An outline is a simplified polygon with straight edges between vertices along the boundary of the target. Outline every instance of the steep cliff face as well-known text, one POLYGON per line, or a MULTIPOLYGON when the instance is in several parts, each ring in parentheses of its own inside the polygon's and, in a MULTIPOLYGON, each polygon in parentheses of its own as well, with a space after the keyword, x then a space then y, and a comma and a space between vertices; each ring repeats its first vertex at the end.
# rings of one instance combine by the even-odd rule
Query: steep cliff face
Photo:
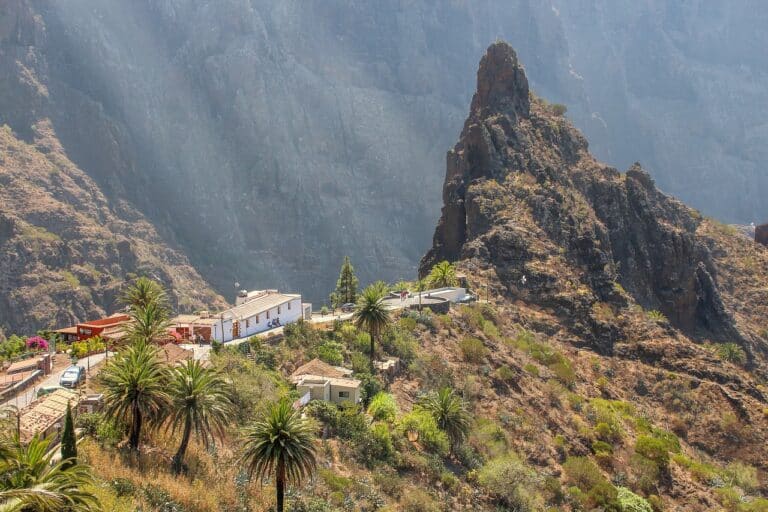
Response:
MULTIPOLYGON (((469 268, 488 275, 498 292, 509 297, 524 298, 555 311, 573 333, 605 353, 611 353, 615 344, 626 340, 629 331, 605 319, 637 306, 663 312, 673 325, 696 339, 739 342, 755 365, 765 365, 768 344, 760 330, 759 310, 737 322, 735 302, 725 300, 721 288, 733 289, 734 279, 739 279, 751 289, 760 290, 766 282, 766 252, 738 234, 720 231, 689 207, 657 190, 649 174, 636 163, 624 174, 597 161, 589 154, 586 139, 550 105, 530 93, 524 70, 511 47, 501 42, 490 47, 480 63, 476 93, 458 144, 448 153, 443 212, 435 233, 433 247, 421 262, 422 274, 439 260, 464 261, 469 268), (718 263, 724 260, 727 245, 754 252, 754 265, 741 265, 732 257, 727 274, 722 276, 718 263)), ((756 304, 766 304, 763 291, 756 304)))
POLYGON ((7 126, 0 128, 0 189, 2 193, 0 204, 0 334, 29 333, 41 328, 57 328, 117 311, 119 295, 127 280, 136 275, 150 275, 169 288, 171 301, 178 310, 187 311, 223 304, 223 300, 215 294, 182 254, 166 245, 149 222, 126 202, 110 203, 92 180, 68 160, 49 124, 42 122, 34 126, 34 144, 28 144, 17 139, 7 126))
POLYGON ((540 94, 569 106, 569 116, 589 135, 599 155, 622 165, 641 159, 665 189, 726 220, 757 221, 768 213, 758 191, 768 186, 759 164, 763 140, 765 62, 742 34, 760 34, 761 4, 712 8, 698 1, 681 6, 660 2, 481 0, 470 2, 400 2, 224 0, 213 3, 188 0, 91 1, 7 0, 0 7, 0 120, 29 142, 37 120, 50 119, 68 156, 93 179, 110 200, 127 200, 155 224, 164 238, 184 249, 197 269, 220 290, 229 294, 233 283, 296 288, 315 301, 323 300, 333 283, 332 269, 348 254, 364 280, 411 276, 439 213, 443 149, 454 140, 473 89, 471 70, 487 44, 498 36, 512 41, 526 62, 530 81, 540 94))

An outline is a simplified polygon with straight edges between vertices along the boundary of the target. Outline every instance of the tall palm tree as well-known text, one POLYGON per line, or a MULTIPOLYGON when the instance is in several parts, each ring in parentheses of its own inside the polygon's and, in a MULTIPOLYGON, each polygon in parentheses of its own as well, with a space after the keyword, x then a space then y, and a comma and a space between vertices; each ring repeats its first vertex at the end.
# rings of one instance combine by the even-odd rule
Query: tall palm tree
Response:
POLYGON ((129 424, 129 447, 135 450, 139 449, 140 435, 145 421, 151 426, 157 426, 169 402, 167 391, 167 369, 158 356, 158 348, 143 342, 139 342, 126 348, 107 364, 100 377, 104 386, 105 413, 129 424))
POLYGON ((154 303, 149 303, 148 305, 131 310, 129 314, 133 320, 128 331, 128 339, 134 343, 142 342, 149 343, 157 340, 167 334, 167 328, 169 327, 168 310, 164 307, 154 303))
POLYGON ((455 266, 447 261, 441 261, 432 268, 428 277, 428 280, 433 287, 443 287, 456 286, 458 282, 456 274, 455 266))
POLYGON ((55 451, 50 450, 50 439, 42 439, 35 435, 27 444, 21 443, 17 435, 10 440, 6 439, 0 452, 0 512, 57 512, 63 510, 75 512, 83 512, 101 510, 98 500, 93 494, 85 489, 94 482, 89 468, 72 460, 63 460, 56 464, 51 464, 55 451))
POLYGON ((167 294, 161 285, 157 282, 146 277, 139 277, 124 291, 121 297, 121 302, 131 310, 143 309, 153 304, 162 308, 169 309, 167 294))
POLYGON ((366 329, 370 336, 370 367, 372 374, 374 370, 375 342, 377 337, 391 322, 390 312, 384 301, 386 288, 375 283, 366 288, 362 293, 358 301, 357 308, 354 314, 355 325, 360 329, 366 329))
POLYGON ((300 413, 293 408, 290 401, 284 399, 269 405, 261 418, 246 431, 246 440, 242 458, 251 476, 257 475, 261 480, 275 473, 277 512, 284 512, 284 490, 287 483, 296 484, 313 473, 316 467, 316 456, 314 444, 314 431, 310 423, 301 417, 300 413))
POLYGON ((230 421, 234 406, 228 384, 216 371, 204 368, 199 361, 188 361, 185 365, 174 368, 171 372, 169 391, 171 402, 171 411, 168 425, 173 431, 182 430, 182 440, 172 462, 172 469, 176 474, 181 471, 186 451, 193 431, 206 448, 214 437, 223 438, 226 424, 230 421))
POLYGON ((467 410, 464 401, 449 388, 446 387, 425 396, 418 402, 417 406, 432 415, 440 429, 444 431, 448 437, 450 444, 451 454, 455 446, 464 440, 469 432, 471 424, 471 416, 467 410))

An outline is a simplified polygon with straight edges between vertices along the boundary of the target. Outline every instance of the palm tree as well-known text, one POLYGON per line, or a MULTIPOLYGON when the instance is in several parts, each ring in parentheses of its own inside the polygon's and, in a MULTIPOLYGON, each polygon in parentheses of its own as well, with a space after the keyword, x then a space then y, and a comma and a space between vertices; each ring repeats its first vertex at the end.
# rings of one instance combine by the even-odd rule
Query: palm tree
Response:
POLYGON ((355 324, 358 328, 367 330, 370 336, 370 367, 372 374, 374 370, 374 363, 375 341, 377 336, 391 323, 391 319, 389 311, 384 301, 386 288, 375 283, 363 290, 358 302, 357 308, 354 314, 355 324))
POLYGON ((277 504, 277 512, 284 512, 284 492, 286 483, 296 484, 313 473, 316 466, 316 457, 314 445, 314 429, 308 421, 302 418, 286 398, 269 405, 261 418, 246 431, 246 440, 242 457, 251 476, 256 475, 262 480, 274 473, 275 477, 277 504))
POLYGON ((139 277, 126 289, 121 297, 121 302, 131 310, 143 309, 152 304, 167 310, 169 309, 167 295, 165 291, 159 283, 146 277, 139 277))
POLYGON ((89 468, 71 460, 63 460, 56 464, 51 464, 55 451, 50 450, 50 439, 42 439, 35 435, 27 444, 22 444, 17 435, 10 440, 5 439, 0 454, 0 512, 57 512, 63 510, 81 512, 102 510, 98 500, 94 495, 85 489, 94 482, 89 468))
POLYGON ((171 402, 171 413, 169 419, 169 426, 175 432, 182 428, 182 441, 172 461, 172 469, 176 474, 181 471, 186 451, 193 431, 207 449, 214 436, 220 438, 224 436, 225 427, 230 420, 233 412, 233 404, 228 385, 216 371, 203 368, 199 361, 188 361, 185 365, 174 368, 171 372, 169 391, 171 402))
POLYGON ((153 303, 147 305, 130 311, 129 314, 133 321, 129 328, 128 335, 128 339, 135 343, 140 342, 150 343, 167 334, 167 328, 169 327, 168 316, 168 310, 163 306, 153 303))
POLYGON ((138 451, 141 431, 145 421, 152 426, 157 425, 170 399, 166 393, 167 381, 167 369, 158 356, 158 348, 140 341, 120 352, 102 371, 101 377, 104 387, 105 411, 107 415, 118 419, 130 425, 129 434, 129 447, 138 451))
POLYGON ((422 398, 418 403, 418 407, 433 416, 439 428, 445 432, 449 439, 450 443, 450 449, 452 454, 455 446, 464 440, 469 432, 471 424, 471 416, 467 410, 463 400, 458 396, 451 389, 446 387, 435 393, 431 393, 422 398))
POLYGON ((458 282, 454 265, 446 261, 441 261, 432 268, 428 277, 428 280, 433 287, 445 287, 456 286, 458 282))

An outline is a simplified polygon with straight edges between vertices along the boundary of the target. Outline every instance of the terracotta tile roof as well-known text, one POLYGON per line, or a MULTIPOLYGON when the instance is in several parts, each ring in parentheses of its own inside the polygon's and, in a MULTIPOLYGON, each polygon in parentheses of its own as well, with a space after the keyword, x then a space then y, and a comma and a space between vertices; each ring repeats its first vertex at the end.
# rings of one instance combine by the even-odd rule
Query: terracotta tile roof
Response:
POLYGON ((320 376, 328 378, 342 378, 346 376, 345 372, 343 372, 324 362, 316 358, 296 369, 291 375, 291 379, 293 380, 305 375, 320 376))
POLYGON ((58 389, 52 393, 41 398, 31 404, 21 413, 20 417, 21 437, 23 441, 28 441, 34 434, 44 432, 62 419, 66 412, 67 403, 71 402, 73 409, 77 407, 79 397, 78 392, 72 390, 62 389, 58 389))

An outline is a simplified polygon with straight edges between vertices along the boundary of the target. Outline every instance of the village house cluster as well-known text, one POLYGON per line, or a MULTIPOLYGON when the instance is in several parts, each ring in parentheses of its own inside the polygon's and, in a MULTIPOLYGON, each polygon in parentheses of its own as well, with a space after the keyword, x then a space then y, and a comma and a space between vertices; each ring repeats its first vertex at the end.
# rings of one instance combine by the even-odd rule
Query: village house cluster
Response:
MULTIPOLYGON (((303 302, 300 294, 282 293, 275 289, 253 291, 239 291, 234 306, 215 313, 204 311, 194 314, 181 314, 171 319, 165 340, 158 340, 161 348, 157 356, 169 365, 177 365, 196 356, 189 344, 201 345, 216 342, 240 342, 258 334, 277 330, 281 327, 302 320, 321 326, 328 323, 327 317, 317 316, 313 320, 311 304, 303 302)), ((54 386, 34 388, 42 379, 51 380, 54 369, 55 348, 52 344, 49 351, 9 364, 0 375, 0 402, 10 403, 10 397, 32 393, 37 397, 16 411, 21 437, 26 440, 37 434, 59 438, 67 403, 77 412, 95 412, 102 406, 103 398, 97 394, 85 394, 83 388, 75 386, 71 389, 54 386)), ((294 406, 301 407, 313 399, 339 404, 346 402, 357 403, 361 401, 361 381, 354 378, 352 370, 327 364, 317 358, 295 369, 290 376, 291 383, 296 386, 299 397, 294 406)), ((104 318, 85 321, 53 331, 64 343, 80 343, 97 338, 103 341, 101 353, 104 357, 124 340, 130 331, 131 317, 124 313, 116 313, 104 318)), ((414 293, 394 293, 384 299, 390 310, 427 308, 440 313, 447 312, 451 304, 475 300, 463 287, 445 287, 414 293)), ((400 370, 400 360, 391 357, 374 363, 377 369, 384 377, 391 378, 400 370)))

